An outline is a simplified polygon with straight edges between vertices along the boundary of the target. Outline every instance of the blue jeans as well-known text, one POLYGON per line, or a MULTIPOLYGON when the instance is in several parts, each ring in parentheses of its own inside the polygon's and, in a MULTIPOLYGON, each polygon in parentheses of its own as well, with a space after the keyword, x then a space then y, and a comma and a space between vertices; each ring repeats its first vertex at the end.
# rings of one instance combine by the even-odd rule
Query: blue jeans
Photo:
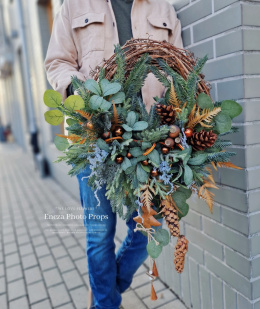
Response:
POLYGON ((79 186, 81 203, 84 209, 84 224, 86 228, 86 247, 89 275, 89 279, 94 298, 95 309, 118 309, 121 303, 121 293, 128 289, 135 273, 140 266, 146 259, 148 255, 146 247, 148 238, 139 231, 133 232, 136 225, 132 218, 139 214, 135 211, 129 221, 126 223, 128 227, 127 235, 117 252, 115 254, 115 245, 114 240, 117 216, 112 210, 110 202, 105 195, 106 190, 104 185, 98 192, 98 196, 101 202, 100 206, 96 206, 97 202, 94 193, 87 184, 88 179, 81 179, 90 175, 89 164, 84 171, 77 175, 79 186))

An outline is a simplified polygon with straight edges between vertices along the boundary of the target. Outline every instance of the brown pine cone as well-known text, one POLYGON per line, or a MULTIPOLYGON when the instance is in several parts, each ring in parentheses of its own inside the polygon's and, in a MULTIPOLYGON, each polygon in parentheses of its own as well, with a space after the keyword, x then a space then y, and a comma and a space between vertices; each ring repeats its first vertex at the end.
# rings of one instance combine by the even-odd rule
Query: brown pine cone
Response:
POLYGON ((175 119, 175 111, 173 106, 172 105, 168 105, 158 104, 156 106, 156 111, 158 115, 159 115, 161 119, 161 123, 164 124, 170 125, 174 123, 175 119))
POLYGON ((176 208, 167 200, 166 199, 161 202, 162 211, 162 215, 164 218, 167 224, 171 234, 174 237, 178 237, 180 232, 179 223, 179 219, 178 217, 176 208))
POLYGON ((213 133, 212 130, 208 131, 202 130, 198 132, 194 132, 192 136, 188 139, 188 141, 192 146, 193 149, 197 151, 201 151, 207 148, 212 147, 215 142, 217 138, 217 134, 213 133))
POLYGON ((188 241, 185 237, 184 235, 180 235, 178 238, 175 248, 174 256, 174 260, 175 268, 178 273, 182 273, 184 268, 185 259, 185 255, 188 251, 188 241))

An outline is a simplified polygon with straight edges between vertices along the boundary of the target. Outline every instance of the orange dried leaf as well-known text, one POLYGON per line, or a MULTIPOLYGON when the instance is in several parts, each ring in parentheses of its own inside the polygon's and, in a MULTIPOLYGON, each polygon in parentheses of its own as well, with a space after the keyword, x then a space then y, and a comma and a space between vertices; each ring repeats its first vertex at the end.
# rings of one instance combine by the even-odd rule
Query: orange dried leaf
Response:
POLYGON ((230 162, 217 162, 217 166, 220 167, 229 168, 233 168, 242 170, 243 168, 237 166, 230 162))

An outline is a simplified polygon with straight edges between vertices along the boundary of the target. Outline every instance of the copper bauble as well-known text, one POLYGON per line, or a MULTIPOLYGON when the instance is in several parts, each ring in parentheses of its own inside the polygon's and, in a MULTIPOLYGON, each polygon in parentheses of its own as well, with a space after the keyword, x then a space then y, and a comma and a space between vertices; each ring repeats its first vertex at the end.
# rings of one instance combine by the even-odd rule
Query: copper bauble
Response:
POLYGON ((175 125, 171 125, 170 128, 170 130, 169 137, 174 138, 178 136, 180 132, 180 128, 179 127, 175 125))
POLYGON ((126 156, 128 159, 132 158, 132 156, 130 152, 128 152, 126 156))
POLYGON ((149 164, 147 160, 145 160, 141 162, 144 166, 147 166, 149 164))
POLYGON ((104 139, 108 139, 110 136, 110 132, 104 132, 102 135, 103 140, 104 139))
POLYGON ((163 154, 168 154, 169 152, 169 148, 165 147, 161 147, 163 148, 161 150, 163 154))
POLYGON ((90 122, 88 122, 86 126, 88 128, 86 129, 92 130, 93 128, 93 124, 90 122))
POLYGON ((116 127, 114 132, 115 134, 115 136, 122 136, 124 132, 122 127, 116 127))
POLYGON ((192 136, 194 131, 192 130, 194 129, 187 128, 187 130, 186 128, 184 132, 186 136, 187 137, 191 137, 192 136))
POLYGON ((151 176, 154 177, 158 176, 158 171, 156 170, 152 170, 151 172, 151 176))
POLYGON ((172 138, 167 138, 164 143, 165 143, 166 146, 170 148, 173 147, 175 142, 174 141, 172 138))
POLYGON ((117 156, 116 159, 116 163, 121 164, 122 163, 124 159, 123 156, 117 156))
POLYGON ((177 143, 177 144, 181 142, 181 138, 180 137, 176 137, 178 138, 175 138, 175 143, 177 143))

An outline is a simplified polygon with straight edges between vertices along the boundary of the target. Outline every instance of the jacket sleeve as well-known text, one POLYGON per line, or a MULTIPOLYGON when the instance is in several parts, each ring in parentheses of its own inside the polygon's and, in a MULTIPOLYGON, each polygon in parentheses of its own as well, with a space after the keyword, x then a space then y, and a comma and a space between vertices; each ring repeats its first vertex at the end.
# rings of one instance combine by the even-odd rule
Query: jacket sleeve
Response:
POLYGON ((67 97, 66 90, 71 82, 71 76, 74 75, 80 79, 84 81, 85 79, 84 75, 80 72, 77 59, 77 52, 75 44, 73 38, 72 34, 71 25, 67 12, 68 11, 66 7, 67 4, 65 0, 64 3, 54 19, 52 32, 46 56, 44 64, 47 75, 48 80, 53 89, 61 93, 64 101, 67 97))
POLYGON ((175 20, 174 26, 172 30, 172 32, 170 36, 169 41, 171 43, 178 48, 183 48, 183 43, 181 35, 181 23, 179 19, 178 20, 177 15, 174 8, 170 5, 171 6, 170 11, 171 18, 174 22, 175 20))

